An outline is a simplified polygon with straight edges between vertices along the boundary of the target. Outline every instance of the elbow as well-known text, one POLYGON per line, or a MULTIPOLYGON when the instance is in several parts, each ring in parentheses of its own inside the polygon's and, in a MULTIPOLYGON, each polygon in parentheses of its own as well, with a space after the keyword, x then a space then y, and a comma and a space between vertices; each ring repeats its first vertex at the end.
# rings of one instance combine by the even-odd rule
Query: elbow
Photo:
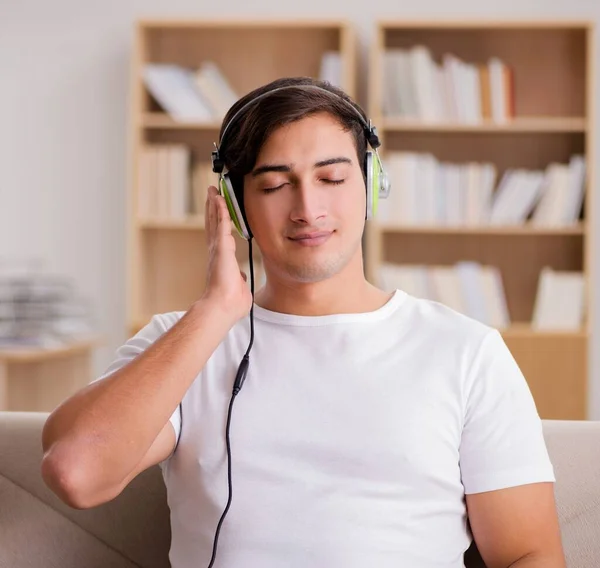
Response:
POLYGON ((41 477, 47 486, 59 499, 72 508, 77 509, 88 509, 102 504, 114 498, 119 493, 98 490, 95 483, 95 476, 79 463, 64 456, 56 455, 60 453, 52 448, 44 454, 41 465, 41 477))

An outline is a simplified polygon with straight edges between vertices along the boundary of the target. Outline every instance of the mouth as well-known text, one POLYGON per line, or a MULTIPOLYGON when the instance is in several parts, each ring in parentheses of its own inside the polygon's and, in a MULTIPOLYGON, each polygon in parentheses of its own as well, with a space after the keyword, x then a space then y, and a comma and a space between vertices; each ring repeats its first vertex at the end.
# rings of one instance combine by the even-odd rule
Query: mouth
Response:
POLYGON ((305 246, 309 247, 313 246, 317 246, 326 242, 333 233, 333 231, 316 231, 314 232, 310 232, 299 234, 288 238, 293 242, 301 246, 305 246))

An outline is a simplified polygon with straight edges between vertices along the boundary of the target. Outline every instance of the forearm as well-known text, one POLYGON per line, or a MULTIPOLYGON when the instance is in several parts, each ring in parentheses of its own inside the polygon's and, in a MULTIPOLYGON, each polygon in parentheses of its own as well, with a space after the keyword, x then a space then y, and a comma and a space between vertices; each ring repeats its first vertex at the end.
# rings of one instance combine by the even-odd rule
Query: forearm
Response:
POLYGON ((93 383, 66 401, 51 414, 44 428, 42 440, 45 458, 79 479, 94 478, 98 484, 111 485, 120 483, 138 464, 168 420, 189 387, 227 332, 232 324, 215 304, 199 301, 170 329, 129 364, 103 380, 93 383))

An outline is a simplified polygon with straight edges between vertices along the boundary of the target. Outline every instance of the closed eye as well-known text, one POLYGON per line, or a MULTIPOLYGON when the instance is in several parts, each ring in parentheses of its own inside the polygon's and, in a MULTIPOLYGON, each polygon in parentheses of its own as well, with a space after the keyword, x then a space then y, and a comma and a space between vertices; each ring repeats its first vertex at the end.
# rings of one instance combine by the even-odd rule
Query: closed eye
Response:
MULTIPOLYGON (((320 180, 327 184, 334 185, 338 185, 344 183, 346 179, 334 179, 324 178, 320 180)), ((286 182, 277 186, 264 188, 261 191, 266 194, 272 193, 280 189, 286 185, 286 182)))
POLYGON ((262 192, 266 194, 275 192, 276 191, 286 185, 285 183, 274 187, 270 187, 264 188, 263 187, 262 192))

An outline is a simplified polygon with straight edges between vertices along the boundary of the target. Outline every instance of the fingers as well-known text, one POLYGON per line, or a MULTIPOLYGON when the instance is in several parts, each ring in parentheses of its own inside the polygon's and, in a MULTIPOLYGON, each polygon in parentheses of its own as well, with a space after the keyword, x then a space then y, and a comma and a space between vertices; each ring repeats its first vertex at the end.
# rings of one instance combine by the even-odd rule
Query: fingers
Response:
POLYGON ((214 197, 218 194, 217 188, 213 186, 209 186, 207 193, 207 198, 205 204, 205 228, 207 232, 208 237, 212 239, 217 224, 216 213, 214 201, 214 197))
POLYGON ((228 211, 226 202, 224 197, 219 194, 217 188, 209 185, 205 207, 205 227, 209 244, 216 245, 217 241, 221 238, 232 235, 232 225, 231 218, 228 211))
POLYGON ((226 203, 225 198, 221 196, 217 196, 215 199, 215 203, 218 211, 218 218, 217 237, 224 237, 232 234, 232 224, 228 209, 226 203))

